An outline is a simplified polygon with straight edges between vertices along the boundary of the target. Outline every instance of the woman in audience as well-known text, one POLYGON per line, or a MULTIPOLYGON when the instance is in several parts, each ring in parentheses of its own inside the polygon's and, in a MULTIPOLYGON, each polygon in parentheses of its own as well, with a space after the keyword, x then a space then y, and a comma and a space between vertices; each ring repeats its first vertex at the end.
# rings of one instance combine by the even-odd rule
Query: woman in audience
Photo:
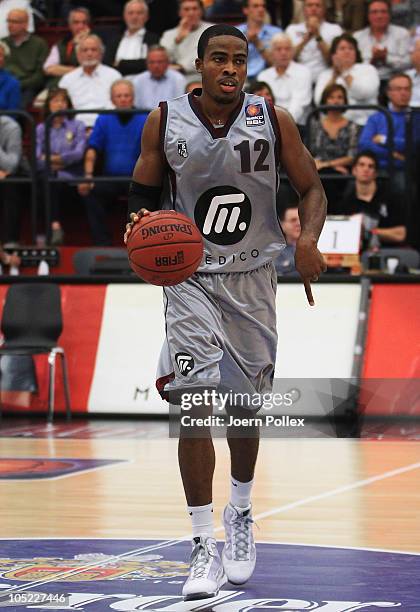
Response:
POLYGON ((266 82, 262 81, 254 81, 247 89, 248 93, 252 93, 256 95, 261 96, 267 99, 271 105, 275 105, 275 100, 273 92, 270 86, 266 82))
MULTIPOLYGON (((70 116, 64 115, 57 115, 52 121, 49 137, 50 147, 50 176, 69 179, 79 176, 83 173, 83 159, 86 143, 86 129, 84 123, 70 116)), ((65 190, 69 188, 67 183, 51 183, 51 209, 50 213, 51 229, 51 236, 50 243, 55 246, 63 243, 64 235, 60 219, 60 208, 59 204, 65 196, 65 190)), ((73 107, 66 89, 50 89, 44 108, 45 118, 54 112, 67 110, 73 107)), ((37 139, 36 153, 38 168, 43 175, 46 170, 46 155, 45 140, 46 132, 45 123, 38 124, 36 133, 37 139)))
MULTIPOLYGON (((337 83, 343 86, 346 90, 349 105, 376 105, 377 103, 380 82, 378 72, 373 65, 363 63, 356 39, 349 34, 345 33, 335 38, 332 43, 330 51, 330 61, 331 67, 323 71, 317 79, 314 96, 315 103, 319 104, 325 87, 332 83, 337 83)), ((359 125, 365 125, 370 112, 366 110, 351 110, 346 113, 347 117, 359 125)))
MULTIPOLYGON (((320 117, 311 121, 309 128, 309 148, 315 160, 317 168, 321 175, 326 174, 350 176, 350 170, 352 162, 357 152, 359 127, 353 122, 345 117, 342 110, 332 108, 320 117)), ((339 209, 339 202, 347 181, 337 178, 330 178, 322 180, 327 195, 329 206, 329 212, 333 213, 339 209)), ((322 105, 340 106, 347 105, 348 101, 346 89, 340 84, 332 83, 325 88, 320 101, 322 105)))

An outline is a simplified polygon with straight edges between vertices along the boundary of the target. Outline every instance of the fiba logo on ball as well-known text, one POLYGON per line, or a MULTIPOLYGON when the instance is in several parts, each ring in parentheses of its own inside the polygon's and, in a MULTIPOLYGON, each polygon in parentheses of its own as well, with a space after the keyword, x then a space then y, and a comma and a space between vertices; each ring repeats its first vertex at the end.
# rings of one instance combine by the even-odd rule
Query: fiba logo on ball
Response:
POLYGON ((194 366, 194 361, 193 357, 189 354, 185 352, 180 352, 175 355, 175 360, 177 364, 178 368, 180 372, 183 376, 187 376, 189 372, 193 370, 194 366))
POLYGON ((201 195, 197 202, 194 213, 195 222, 204 237, 211 242, 220 245, 231 245, 236 243, 243 239, 249 228, 252 215, 252 209, 250 201, 248 197, 243 191, 231 186, 221 186, 207 190, 201 195))

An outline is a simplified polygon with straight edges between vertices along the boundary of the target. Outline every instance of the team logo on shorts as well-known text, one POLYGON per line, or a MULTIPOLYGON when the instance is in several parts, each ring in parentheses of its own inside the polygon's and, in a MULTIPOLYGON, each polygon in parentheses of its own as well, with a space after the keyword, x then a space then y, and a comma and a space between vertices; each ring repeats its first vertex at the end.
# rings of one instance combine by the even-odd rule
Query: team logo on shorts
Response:
POLYGON ((187 144, 185 139, 179 139, 177 142, 178 149, 178 153, 180 157, 186 158, 188 157, 188 153, 187 144))
POLYGON ((263 105, 259 103, 260 104, 251 104, 246 107, 245 112, 246 122, 246 126, 259 126, 265 124, 265 120, 264 116, 263 105))
POLYGON ((194 365, 194 361, 193 357, 189 354, 185 352, 180 352, 175 355, 176 362, 180 372, 183 376, 187 376, 189 372, 193 371, 194 365))
POLYGON ((252 214, 252 209, 250 201, 248 197, 243 191, 231 186, 220 186, 208 190, 201 195, 197 202, 194 213, 195 222, 204 237, 211 242, 220 245, 231 245, 240 242, 246 234, 250 225, 252 214))

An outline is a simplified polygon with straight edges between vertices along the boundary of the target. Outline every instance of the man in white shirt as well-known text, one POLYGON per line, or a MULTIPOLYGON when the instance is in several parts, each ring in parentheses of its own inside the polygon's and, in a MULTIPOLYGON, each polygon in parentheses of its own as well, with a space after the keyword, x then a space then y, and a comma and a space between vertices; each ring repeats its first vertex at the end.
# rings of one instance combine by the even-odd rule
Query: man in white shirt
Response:
POLYGON ((407 74, 411 77, 412 83, 412 94, 410 102, 410 107, 420 107, 420 39, 416 39, 413 50, 411 54, 411 61, 413 68, 407 71, 407 74))
POLYGON ((34 32, 34 22, 33 15, 29 0, 0 0, 0 39, 8 36, 9 32, 7 24, 7 16, 10 11, 17 9, 22 9, 27 11, 29 19, 27 31, 31 33, 34 32))
POLYGON ((159 42, 159 36, 156 34, 147 30, 146 25, 149 15, 149 8, 145 0, 128 0, 124 6, 123 17, 126 28, 124 32, 113 39, 106 42, 106 52, 104 62, 115 67, 122 74, 126 77, 131 77, 143 72, 147 69, 146 64, 147 53, 149 48, 159 42))
POLYGON ((203 32, 212 24, 202 21, 203 9, 201 0, 180 0, 179 13, 180 21, 177 27, 164 32, 159 44, 167 49, 171 62, 170 67, 183 72, 188 79, 196 75, 195 63, 198 40, 203 32))
POLYGON ((292 42, 286 34, 281 33, 273 36, 270 43, 271 57, 273 66, 262 71, 258 76, 258 80, 267 83, 272 89, 275 99, 275 104, 281 106, 289 111, 295 121, 301 128, 304 126, 308 110, 311 103, 312 92, 311 75, 307 67, 292 60, 293 56, 293 47, 292 42))
MULTIPOLYGON (((121 74, 116 70, 101 63, 104 51, 102 40, 96 35, 90 34, 77 45, 76 52, 80 67, 63 76, 59 83, 59 87, 67 89, 74 108, 82 110, 87 109, 108 109, 113 107, 110 96, 110 89, 113 82, 121 78, 121 74)), ((96 119, 97 114, 83 114, 79 117, 88 127, 92 127, 96 119)))
POLYGON ((133 81, 135 93, 135 107, 145 110, 151 110, 158 107, 159 103, 184 94, 186 86, 186 79, 180 72, 169 68, 169 57, 165 48, 157 45, 150 48, 147 58, 147 71, 137 76, 133 81))
POLYGON ((317 78, 322 71, 328 67, 328 61, 329 49, 333 39, 341 34, 342 30, 340 26, 336 24, 330 23, 324 20, 325 12, 325 5, 324 0, 305 0, 304 7, 305 23, 292 24, 286 29, 286 33, 290 38, 294 47, 294 59, 305 66, 310 70, 312 77, 312 81, 316 82, 317 78))
POLYGON ((354 33, 356 39, 364 62, 373 64, 378 70, 381 81, 389 79, 393 72, 397 72, 405 69, 409 67, 409 57, 410 35, 408 30, 402 27, 391 24, 391 10, 387 0, 371 0, 368 9, 368 15, 369 27, 365 28, 354 33))

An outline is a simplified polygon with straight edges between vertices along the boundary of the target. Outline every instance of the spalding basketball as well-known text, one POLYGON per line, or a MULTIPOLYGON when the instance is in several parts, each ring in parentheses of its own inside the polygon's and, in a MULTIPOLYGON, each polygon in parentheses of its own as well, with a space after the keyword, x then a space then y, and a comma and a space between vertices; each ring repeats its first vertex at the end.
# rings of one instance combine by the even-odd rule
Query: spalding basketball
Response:
POLYGON ((149 283, 161 286, 175 285, 189 278, 197 269, 200 264, 203 254, 203 241, 199 231, 191 219, 180 213, 170 210, 155 211, 141 218, 139 222, 134 225, 127 242, 128 255, 131 267, 138 276, 149 283))

